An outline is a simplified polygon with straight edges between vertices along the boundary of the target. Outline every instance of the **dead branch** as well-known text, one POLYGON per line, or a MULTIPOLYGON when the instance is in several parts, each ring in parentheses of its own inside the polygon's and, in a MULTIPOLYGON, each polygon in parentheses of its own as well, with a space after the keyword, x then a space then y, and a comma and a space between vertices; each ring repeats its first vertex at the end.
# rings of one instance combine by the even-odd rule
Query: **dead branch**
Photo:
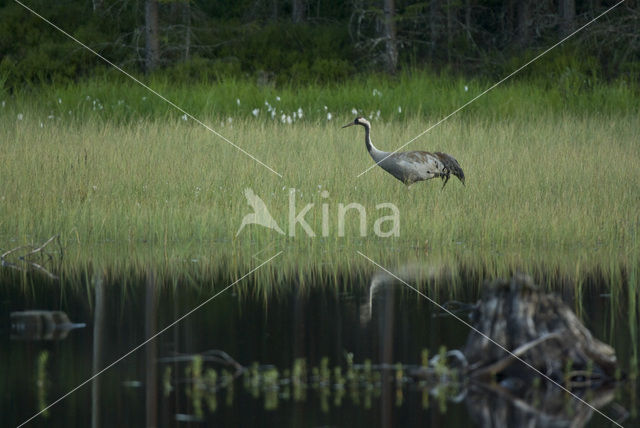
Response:
POLYGON ((24 272, 35 271, 41 272, 51 279, 58 280, 58 276, 52 273, 50 268, 43 266, 47 263, 52 264, 56 258, 61 260, 63 255, 62 244, 57 233, 42 244, 37 246, 33 245, 22 245, 9 250, 3 253, 0 257, 0 265, 20 271, 24 272), (59 248, 54 252, 48 252, 47 249, 52 242, 57 242, 59 248), (10 259, 8 258, 14 256, 10 259))
POLYGON ((546 334, 538 338, 520 346, 514 350, 504 358, 493 363, 488 366, 478 369, 472 368, 470 375, 475 378, 490 376, 493 376, 501 372, 514 362, 516 361, 516 357, 520 357, 529 350, 548 340, 561 338, 562 334, 558 332, 546 334))

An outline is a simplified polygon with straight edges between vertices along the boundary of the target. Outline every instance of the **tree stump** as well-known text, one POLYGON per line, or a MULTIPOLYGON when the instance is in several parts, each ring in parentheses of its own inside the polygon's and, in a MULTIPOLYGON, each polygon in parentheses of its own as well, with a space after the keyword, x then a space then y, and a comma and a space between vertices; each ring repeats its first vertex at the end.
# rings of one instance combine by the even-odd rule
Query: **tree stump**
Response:
MULTIPOLYGON (((596 339, 571 310, 555 295, 542 293, 529 276, 517 275, 508 281, 497 280, 490 284, 471 315, 473 325, 480 331, 555 381, 570 389, 601 384, 613 379, 617 364, 615 352, 610 346, 596 339)), ((507 379, 516 379, 529 385, 539 374, 473 330, 468 337, 464 352, 468 362, 468 373, 476 379, 493 379, 499 381, 507 379)))

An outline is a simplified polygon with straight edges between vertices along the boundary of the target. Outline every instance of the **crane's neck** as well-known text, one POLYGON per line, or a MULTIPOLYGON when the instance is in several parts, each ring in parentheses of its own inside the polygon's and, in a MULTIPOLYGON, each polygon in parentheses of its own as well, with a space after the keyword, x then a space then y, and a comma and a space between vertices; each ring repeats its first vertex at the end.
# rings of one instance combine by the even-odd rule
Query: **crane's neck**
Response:
POLYGON ((373 144, 370 137, 370 125, 366 124, 362 126, 364 126, 365 130, 365 141, 366 147, 371 156, 377 163, 381 161, 387 157, 388 153, 377 149, 373 144))

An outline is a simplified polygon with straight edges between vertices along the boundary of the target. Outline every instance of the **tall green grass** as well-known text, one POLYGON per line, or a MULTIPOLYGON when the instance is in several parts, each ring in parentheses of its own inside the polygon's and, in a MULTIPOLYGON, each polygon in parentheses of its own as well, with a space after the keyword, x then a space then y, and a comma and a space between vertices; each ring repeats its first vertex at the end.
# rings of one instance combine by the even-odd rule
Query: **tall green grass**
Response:
MULTIPOLYGON (((376 117, 379 110, 381 120, 390 121, 403 120, 421 117, 426 121, 434 121, 448 114, 492 86, 495 81, 413 71, 395 77, 372 75, 348 82, 333 85, 279 86, 262 86, 250 80, 229 79, 215 83, 194 83, 187 85, 156 77, 149 81, 139 77, 150 87, 195 116, 207 118, 217 130, 229 118, 253 118, 253 110, 258 109, 258 120, 272 120, 265 102, 276 109, 275 121, 280 121, 282 114, 290 116, 301 108, 306 120, 325 120, 329 111, 335 116, 349 114, 354 107, 363 115, 376 117)), ((567 69, 565 73, 551 73, 538 80, 530 76, 525 80, 519 80, 517 76, 490 91, 459 113, 459 117, 479 117, 497 120, 526 118, 543 114, 605 115, 640 112, 640 89, 634 81, 620 80, 609 83, 593 80, 567 69)), ((46 122, 51 114, 66 121, 93 118, 110 123, 128 122, 143 119, 163 119, 168 116, 178 118, 183 114, 141 86, 115 70, 98 77, 78 84, 26 87, 10 95, 0 87, 0 97, 7 105, 1 109, 2 113, 27 113, 37 120, 46 122)))
POLYGON ((173 88, 167 83, 154 83, 163 94, 283 175, 282 179, 152 95, 132 84, 95 81, 74 87, 52 88, 9 96, 0 111, 0 248, 5 249, 60 234, 66 250, 61 272, 73 277, 95 269, 111 274, 156 270, 170 277, 215 278, 224 273, 239 275, 282 249, 283 253, 261 273, 266 284, 302 279, 311 271, 329 278, 342 272, 367 272, 373 267, 356 250, 392 268, 411 262, 433 267, 432 272, 469 270, 481 277, 503 275, 519 270, 576 281, 597 273, 622 284, 638 264, 637 228, 640 222, 640 129, 637 90, 621 83, 574 92, 517 82, 500 87, 408 146, 407 150, 446 151, 458 159, 468 179, 465 187, 454 178, 442 192, 440 180, 414 184, 411 190, 378 168, 356 177, 373 163, 364 147, 362 128, 339 128, 353 119, 352 107, 372 118, 374 143, 383 150, 395 149, 480 92, 487 84, 419 74, 392 80, 377 78, 344 86, 276 89, 235 81, 212 87, 173 88), (249 226, 235 237, 243 216, 251 211, 242 192, 249 187, 264 200, 275 219, 287 231, 290 188, 296 189, 296 213, 309 203, 316 204, 305 218, 317 235, 322 235, 323 204, 328 204, 329 236, 310 238, 298 227, 294 238, 257 226, 249 226), (375 210, 379 203, 393 203, 400 211, 400 237, 380 238, 372 234, 375 219, 390 212, 375 210), (347 213, 345 237, 337 236, 338 204, 361 203, 367 211, 367 236, 361 238, 355 210, 347 213), (289 124, 280 119, 300 109, 304 112, 289 124), (267 115, 265 101, 276 108, 275 120, 267 115))

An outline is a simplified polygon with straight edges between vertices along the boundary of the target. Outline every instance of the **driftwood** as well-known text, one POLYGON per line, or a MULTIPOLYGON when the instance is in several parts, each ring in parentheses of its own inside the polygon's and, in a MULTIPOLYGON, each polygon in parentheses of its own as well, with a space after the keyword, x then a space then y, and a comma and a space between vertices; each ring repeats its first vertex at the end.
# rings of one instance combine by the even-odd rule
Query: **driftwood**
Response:
MULTIPOLYGON (((617 364, 615 352, 610 346, 594 338, 591 333, 568 307, 555 295, 542 293, 528 276, 516 275, 510 281, 498 280, 489 285, 486 292, 471 315, 473 325, 480 331, 555 381, 569 388, 597 385, 613 380, 617 364)), ((504 379, 515 378, 530 384, 539 374, 476 332, 470 332, 464 351, 469 366, 469 375, 476 379, 494 379, 500 381, 504 379)))
POLYGON ((63 253, 62 247, 60 242, 59 235, 54 235, 41 245, 26 245, 16 247, 5 252, 0 255, 0 266, 22 271, 37 271, 42 273, 51 279, 57 280, 59 277, 52 273, 50 268, 45 267, 47 264, 52 265, 56 259, 62 259, 63 253), (48 251, 48 246, 55 242, 58 248, 52 252, 48 251))
POLYGON ((29 311, 12 312, 10 315, 11 325, 11 340, 63 340, 71 330, 85 327, 85 323, 72 323, 66 313, 61 311, 33 310, 29 311))

